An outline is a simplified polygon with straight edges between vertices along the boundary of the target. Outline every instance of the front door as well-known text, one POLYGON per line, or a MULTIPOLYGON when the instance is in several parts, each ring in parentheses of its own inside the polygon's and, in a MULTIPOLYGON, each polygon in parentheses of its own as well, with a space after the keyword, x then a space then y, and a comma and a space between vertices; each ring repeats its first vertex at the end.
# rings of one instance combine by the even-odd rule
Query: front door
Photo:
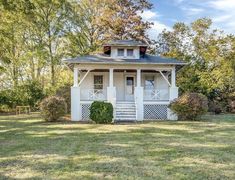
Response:
POLYGON ((127 75, 125 78, 125 100, 128 101, 134 101, 134 93, 135 81, 135 77, 130 75, 127 75))

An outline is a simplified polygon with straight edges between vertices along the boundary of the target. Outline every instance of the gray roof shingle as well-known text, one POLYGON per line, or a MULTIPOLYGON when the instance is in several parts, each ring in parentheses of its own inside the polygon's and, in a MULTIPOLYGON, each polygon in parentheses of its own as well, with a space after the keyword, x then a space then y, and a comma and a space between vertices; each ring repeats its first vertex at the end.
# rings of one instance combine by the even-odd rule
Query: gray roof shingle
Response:
POLYGON ((147 45, 141 42, 132 40, 114 40, 112 41, 108 42, 110 43, 105 44, 105 46, 147 46, 147 45))
POLYGON ((68 64, 109 64, 161 64, 178 65, 183 66, 181 65, 185 65, 188 63, 171 58, 164 58, 164 57, 148 55, 146 54, 144 58, 136 59, 126 59, 112 58, 108 56, 104 55, 102 55, 96 54, 98 55, 93 55, 81 56, 69 59, 64 60, 65 63, 68 64))

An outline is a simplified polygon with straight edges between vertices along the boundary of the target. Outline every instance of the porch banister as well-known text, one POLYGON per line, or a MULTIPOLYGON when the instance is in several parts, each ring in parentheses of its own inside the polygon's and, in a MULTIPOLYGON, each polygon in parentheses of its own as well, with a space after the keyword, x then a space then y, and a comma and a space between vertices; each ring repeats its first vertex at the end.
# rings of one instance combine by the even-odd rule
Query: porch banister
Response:
POLYGON ((78 87, 78 67, 74 67, 74 82, 73 87, 78 87))

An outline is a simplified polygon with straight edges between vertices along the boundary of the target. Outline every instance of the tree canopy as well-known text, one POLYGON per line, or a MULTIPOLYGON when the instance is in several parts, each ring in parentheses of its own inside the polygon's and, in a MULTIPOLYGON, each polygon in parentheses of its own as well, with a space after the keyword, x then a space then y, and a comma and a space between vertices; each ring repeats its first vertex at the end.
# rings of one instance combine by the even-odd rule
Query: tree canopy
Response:
POLYGON ((172 31, 165 30, 159 34, 157 42, 149 37, 148 31, 153 23, 142 20, 141 13, 152 8, 152 4, 147 0, 40 0, 0 0, 0 83, 1 91, 11 89, 16 90, 23 85, 28 86, 29 81, 36 82, 31 84, 32 86, 36 85, 42 87, 46 94, 53 94, 61 87, 68 83, 72 82, 71 74, 67 68, 63 66, 62 61, 63 58, 94 53, 101 50, 100 48, 103 43, 110 40, 133 39, 147 43, 156 53, 166 57, 171 57, 188 62, 188 66, 179 72, 177 82, 180 88, 181 92, 199 92, 204 94, 211 99, 228 97, 235 92, 235 36, 226 34, 223 32, 212 28, 212 21, 206 18, 202 18, 195 21, 189 25, 179 22, 174 25, 172 31))
POLYGON ((221 31, 211 28, 212 23, 211 19, 203 18, 195 21, 188 25, 184 23, 176 23, 173 28, 173 31, 163 31, 159 36, 157 44, 157 52, 162 55, 167 57, 171 57, 183 60, 189 63, 187 67, 182 70, 178 75, 178 80, 177 82, 182 92, 199 92, 205 94, 212 99, 219 97, 221 98, 230 96, 231 94, 235 92, 235 69, 234 62, 235 64, 234 51, 234 42, 235 38, 234 35, 228 35, 221 31))

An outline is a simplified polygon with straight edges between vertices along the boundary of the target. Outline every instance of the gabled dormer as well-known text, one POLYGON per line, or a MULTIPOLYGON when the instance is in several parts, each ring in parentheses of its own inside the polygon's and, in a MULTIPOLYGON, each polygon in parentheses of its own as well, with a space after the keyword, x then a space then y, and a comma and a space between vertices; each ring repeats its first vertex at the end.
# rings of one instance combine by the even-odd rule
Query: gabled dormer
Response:
POLYGON ((129 40, 114 40, 116 41, 111 41, 111 42, 104 45, 104 54, 111 57, 111 58, 128 59, 139 59, 145 55, 147 49, 147 45, 137 41, 129 40))

